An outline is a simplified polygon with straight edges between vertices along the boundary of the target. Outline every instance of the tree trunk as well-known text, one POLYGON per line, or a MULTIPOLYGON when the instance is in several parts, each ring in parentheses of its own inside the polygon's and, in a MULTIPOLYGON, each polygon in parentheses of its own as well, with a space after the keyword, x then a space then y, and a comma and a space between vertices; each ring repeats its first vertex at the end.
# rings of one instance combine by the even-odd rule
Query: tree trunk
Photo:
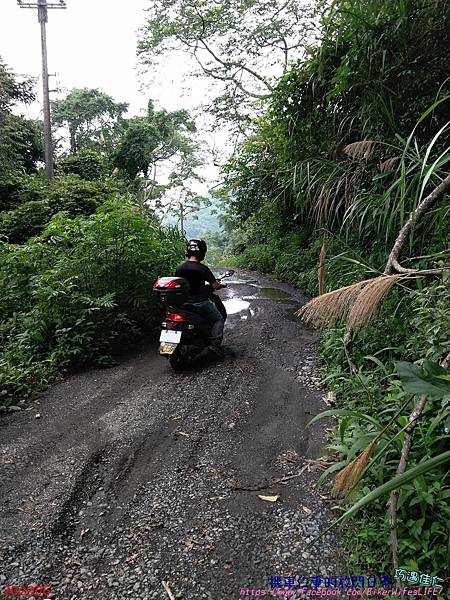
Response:
POLYGON ((404 245, 411 230, 413 223, 418 221, 427 211, 439 197, 443 195, 446 191, 450 189, 450 175, 448 175, 431 193, 422 200, 411 214, 399 233, 392 249, 383 274, 389 275, 394 271, 408 273, 414 273, 415 269, 406 269, 399 264, 399 258, 401 250, 404 245))

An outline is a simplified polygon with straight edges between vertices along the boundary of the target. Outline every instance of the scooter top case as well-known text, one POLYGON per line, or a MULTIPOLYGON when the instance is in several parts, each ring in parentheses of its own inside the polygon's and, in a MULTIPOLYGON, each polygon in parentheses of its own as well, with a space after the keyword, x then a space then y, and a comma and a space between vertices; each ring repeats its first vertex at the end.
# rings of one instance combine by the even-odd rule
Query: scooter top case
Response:
POLYGON ((166 306, 179 307, 183 304, 188 301, 190 293, 190 285, 186 279, 179 277, 160 277, 153 286, 153 290, 157 293, 160 301, 166 306))

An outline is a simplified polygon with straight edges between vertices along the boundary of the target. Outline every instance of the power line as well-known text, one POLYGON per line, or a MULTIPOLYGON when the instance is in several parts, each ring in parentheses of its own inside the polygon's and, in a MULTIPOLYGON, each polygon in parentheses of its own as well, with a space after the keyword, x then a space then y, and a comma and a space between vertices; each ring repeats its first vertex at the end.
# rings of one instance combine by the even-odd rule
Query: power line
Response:
POLYGON ((49 89, 49 79, 47 55, 46 24, 48 21, 48 9, 67 9, 65 0, 59 0, 59 3, 52 2, 48 3, 47 0, 37 0, 37 2, 24 2, 21 0, 17 0, 18 5, 22 8, 33 9, 38 8, 38 22, 40 23, 41 35, 42 67, 43 91, 44 134, 45 162, 46 173, 49 178, 53 178, 53 153, 51 123, 50 104, 49 89))

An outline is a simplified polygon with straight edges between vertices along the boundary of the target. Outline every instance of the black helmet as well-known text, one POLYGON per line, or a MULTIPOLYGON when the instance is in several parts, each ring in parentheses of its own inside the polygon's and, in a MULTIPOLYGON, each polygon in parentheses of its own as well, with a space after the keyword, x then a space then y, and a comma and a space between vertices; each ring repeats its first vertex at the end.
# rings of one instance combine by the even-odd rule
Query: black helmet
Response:
POLYGON ((197 256, 201 260, 203 260, 206 254, 207 250, 207 245, 205 241, 196 239, 192 239, 188 241, 187 246, 186 254, 188 258, 193 256, 197 256))

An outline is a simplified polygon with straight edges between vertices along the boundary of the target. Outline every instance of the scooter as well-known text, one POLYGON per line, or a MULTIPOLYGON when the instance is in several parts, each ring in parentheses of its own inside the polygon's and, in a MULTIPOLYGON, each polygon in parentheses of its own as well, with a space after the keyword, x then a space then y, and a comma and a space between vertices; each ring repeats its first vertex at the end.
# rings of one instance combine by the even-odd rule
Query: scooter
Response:
MULTIPOLYGON (((190 293, 190 286, 186 279, 179 277, 160 277, 153 287, 164 307, 166 312, 161 331, 160 340, 159 354, 168 359, 173 370, 177 371, 189 369, 211 361, 214 357, 208 349, 211 333, 211 323, 189 306, 188 301, 190 293)), ((217 304, 217 307, 226 320, 226 310, 219 298, 215 296, 211 287, 210 299, 217 304)), ((219 282, 225 278, 230 277, 234 274, 234 270, 229 270, 216 277, 219 282)))

